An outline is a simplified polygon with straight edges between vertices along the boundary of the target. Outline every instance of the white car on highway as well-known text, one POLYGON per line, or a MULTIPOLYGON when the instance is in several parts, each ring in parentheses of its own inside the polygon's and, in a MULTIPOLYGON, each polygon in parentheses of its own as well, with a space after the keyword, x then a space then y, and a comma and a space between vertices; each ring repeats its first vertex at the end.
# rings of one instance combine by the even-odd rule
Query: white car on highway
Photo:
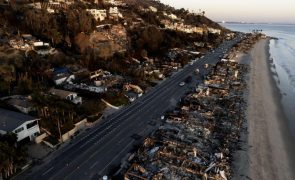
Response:
POLYGON ((179 86, 181 86, 181 87, 185 85, 185 82, 181 82, 180 81, 179 86))
POLYGON ((199 74, 200 72, 201 71, 197 68, 195 71, 195 74, 199 74))

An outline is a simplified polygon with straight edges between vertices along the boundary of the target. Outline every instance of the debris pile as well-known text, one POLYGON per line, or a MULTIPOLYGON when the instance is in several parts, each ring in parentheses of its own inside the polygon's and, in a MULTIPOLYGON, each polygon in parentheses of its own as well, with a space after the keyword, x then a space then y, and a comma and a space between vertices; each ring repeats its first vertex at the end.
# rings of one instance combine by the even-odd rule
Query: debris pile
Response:
POLYGON ((243 112, 245 108, 245 103, 243 99, 243 91, 246 85, 244 76, 248 69, 247 65, 242 65, 235 62, 224 60, 213 66, 205 79, 204 84, 199 84, 195 91, 189 94, 185 97, 174 111, 168 113, 161 126, 149 137, 145 139, 143 144, 133 156, 129 160, 127 168, 124 169, 122 174, 126 180, 143 179, 195 179, 199 178, 208 179, 226 179, 231 176, 231 162, 232 154, 237 148, 237 143, 239 139, 240 129, 245 118, 243 112))
POLYGON ((259 39, 265 38, 265 35, 263 34, 245 34, 245 38, 241 42, 236 44, 231 50, 228 54, 225 54, 224 58, 228 59, 232 59, 233 58, 239 53, 247 53, 259 39))

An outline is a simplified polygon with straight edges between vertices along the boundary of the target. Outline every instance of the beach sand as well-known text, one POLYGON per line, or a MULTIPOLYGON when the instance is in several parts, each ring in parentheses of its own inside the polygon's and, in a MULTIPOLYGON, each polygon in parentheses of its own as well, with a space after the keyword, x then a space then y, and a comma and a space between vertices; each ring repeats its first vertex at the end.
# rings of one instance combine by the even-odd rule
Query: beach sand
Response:
POLYGON ((294 152, 293 142, 292 142, 284 114, 280 105, 280 93, 276 86, 275 82, 272 76, 269 65, 269 39, 264 39, 256 43, 250 53, 240 57, 244 61, 248 59, 250 63, 250 72, 248 76, 248 91, 245 96, 248 97, 247 122, 245 122, 245 126, 248 130, 242 131, 241 138, 241 149, 234 156, 234 174, 233 179, 273 180, 291 180, 295 179, 294 172, 294 158, 291 153, 294 152))

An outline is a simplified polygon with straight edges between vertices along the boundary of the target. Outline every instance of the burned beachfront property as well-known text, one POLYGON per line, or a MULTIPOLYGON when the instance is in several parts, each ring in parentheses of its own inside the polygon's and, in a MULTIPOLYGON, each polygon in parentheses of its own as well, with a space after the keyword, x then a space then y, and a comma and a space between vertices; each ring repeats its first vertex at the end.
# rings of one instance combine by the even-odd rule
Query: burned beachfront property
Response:
POLYGON ((200 178, 207 179, 226 179, 232 176, 232 171, 231 164, 232 158, 232 154, 237 148, 242 124, 245 120, 244 111, 246 103, 243 98, 243 94, 246 87, 245 75, 248 70, 248 66, 232 61, 224 60, 219 62, 215 65, 207 66, 208 74, 205 79, 203 84, 199 84, 194 91, 188 94, 174 111, 167 113, 166 118, 161 125, 152 135, 145 139, 143 145, 134 153, 125 166, 121 166, 122 170, 121 174, 126 180, 149 179, 196 179, 200 178))

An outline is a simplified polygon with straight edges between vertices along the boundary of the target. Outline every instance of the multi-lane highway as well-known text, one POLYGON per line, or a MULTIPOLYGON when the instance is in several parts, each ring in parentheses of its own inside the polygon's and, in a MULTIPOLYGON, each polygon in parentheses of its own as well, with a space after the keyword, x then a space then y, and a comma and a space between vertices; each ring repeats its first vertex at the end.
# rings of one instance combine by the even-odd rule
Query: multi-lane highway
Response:
POLYGON ((133 135, 135 134, 144 137, 153 131, 156 127, 151 121, 163 115, 166 110, 173 108, 189 89, 191 85, 179 86, 179 83, 190 75, 194 76, 193 73, 196 68, 202 69, 205 63, 216 63, 226 50, 239 41, 241 36, 231 41, 224 42, 220 47, 209 53, 202 58, 197 60, 194 64, 188 65, 168 79, 162 82, 140 98, 130 105, 111 115, 98 124, 90 130, 82 134, 76 138, 67 146, 58 150, 44 161, 41 165, 34 167, 16 177, 18 179, 38 180, 53 179, 98 179, 102 176, 108 173, 111 168, 120 164, 122 158, 132 149, 135 144, 141 142, 133 135))

